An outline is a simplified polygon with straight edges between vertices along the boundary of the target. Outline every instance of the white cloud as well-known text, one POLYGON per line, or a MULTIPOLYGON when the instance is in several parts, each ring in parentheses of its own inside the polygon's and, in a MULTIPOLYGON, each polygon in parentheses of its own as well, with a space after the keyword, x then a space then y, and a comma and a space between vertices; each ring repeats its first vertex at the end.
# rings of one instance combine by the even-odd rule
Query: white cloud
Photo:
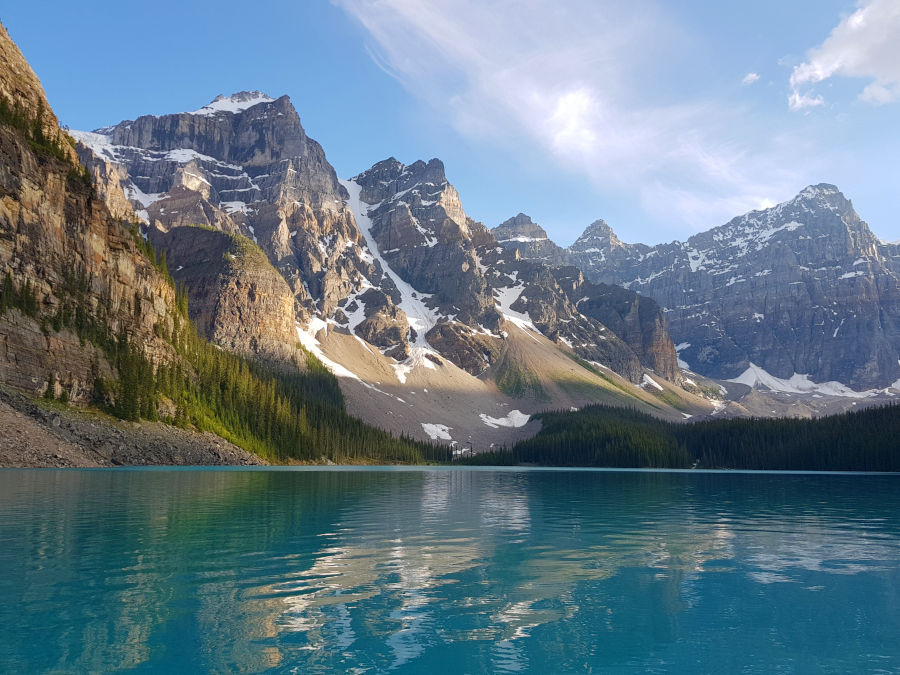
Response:
POLYGON ((740 211, 754 208, 765 194, 784 194, 785 184, 795 188, 799 179, 783 167, 796 164, 790 138, 777 145, 746 136, 742 110, 714 101, 664 101, 657 94, 661 69, 669 66, 695 43, 654 0, 634 0, 628 3, 599 3, 594 0, 492 0, 332 0, 360 22, 372 39, 370 48, 377 63, 464 135, 489 143, 524 143, 539 149, 568 171, 586 174, 600 189, 630 192, 655 214, 669 208, 660 218, 674 228, 685 222, 698 229, 723 222, 740 211), (651 199, 668 197, 674 201, 654 207, 651 199))
POLYGON ((797 91, 793 91, 790 95, 788 100, 789 106, 791 110, 802 110, 808 108, 816 107, 824 105, 825 102, 823 97, 819 95, 813 96, 802 94, 797 91))
POLYGON ((790 78, 792 92, 789 98, 789 108, 796 110, 824 104, 824 99, 819 95, 812 95, 803 91, 835 75, 873 80, 861 92, 860 99, 876 105, 885 104, 900 98, 900 3, 896 0, 860 0, 855 11, 841 20, 824 42, 807 53, 807 60, 794 68, 790 78))
POLYGON ((759 74, 755 72, 750 72, 742 79, 742 85, 747 86, 753 84, 759 80, 760 78, 759 74))

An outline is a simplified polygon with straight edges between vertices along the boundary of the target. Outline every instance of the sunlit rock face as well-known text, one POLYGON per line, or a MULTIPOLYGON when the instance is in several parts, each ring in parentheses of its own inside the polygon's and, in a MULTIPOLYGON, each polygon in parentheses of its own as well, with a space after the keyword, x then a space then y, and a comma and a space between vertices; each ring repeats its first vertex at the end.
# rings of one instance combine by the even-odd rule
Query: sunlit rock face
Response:
POLYGON ((96 377, 111 378, 115 375, 103 351, 80 339, 72 327, 78 320, 95 322, 115 335, 126 333, 155 364, 171 359, 171 347, 157 335, 160 330, 172 331, 175 291, 139 250, 127 226, 112 216, 104 201, 95 198, 93 189, 76 175, 77 157, 48 103, 38 79, 4 28, 0 25, 0 96, 15 103, 40 124, 44 137, 59 142, 59 153, 53 156, 30 141, 21 130, 6 124, 0 125, 0 280, 8 275, 15 290, 32 289, 36 307, 32 317, 13 308, 0 314, 0 381, 32 393, 42 392, 53 382, 55 397, 64 394, 71 401, 90 400, 96 377))
POLYGON ((568 250, 573 260, 591 281, 617 284, 652 298, 663 306, 673 340, 679 346, 679 357, 698 373, 721 378, 737 378, 753 365, 781 379, 797 373, 808 375, 814 382, 837 381, 859 389, 887 386, 900 378, 900 246, 879 241, 840 191, 832 185, 822 184, 806 188, 793 199, 763 211, 754 211, 681 242, 652 246, 622 243, 604 222, 594 223, 568 250))

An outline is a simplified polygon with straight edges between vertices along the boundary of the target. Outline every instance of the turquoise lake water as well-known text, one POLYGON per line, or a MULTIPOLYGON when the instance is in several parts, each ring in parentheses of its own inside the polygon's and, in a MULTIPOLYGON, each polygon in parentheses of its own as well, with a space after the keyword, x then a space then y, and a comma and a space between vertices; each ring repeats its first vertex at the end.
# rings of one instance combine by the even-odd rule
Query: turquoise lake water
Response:
POLYGON ((900 672, 900 476, 674 472, 356 469, 352 470, 0 470, 0 672, 279 672, 294 673, 665 672, 714 673, 900 672))

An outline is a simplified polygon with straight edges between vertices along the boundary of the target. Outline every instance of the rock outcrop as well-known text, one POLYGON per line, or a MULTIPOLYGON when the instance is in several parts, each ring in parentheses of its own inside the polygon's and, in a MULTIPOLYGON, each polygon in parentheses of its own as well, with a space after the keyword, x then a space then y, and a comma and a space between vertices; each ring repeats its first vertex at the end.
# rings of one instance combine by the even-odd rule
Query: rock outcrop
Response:
POLYGON ((600 283, 595 284, 587 280, 579 269, 569 266, 554 269, 554 275, 560 286, 583 315, 593 318, 606 326, 629 346, 638 356, 642 365, 654 371, 668 381, 680 383, 682 378, 678 363, 678 357, 669 334, 665 314, 655 300, 619 286, 600 283))
POLYGON ((167 264, 175 281, 187 290, 190 317, 205 336, 223 348, 241 355, 275 363, 287 363, 299 358, 294 316, 294 297, 287 283, 257 246, 243 236, 200 227, 173 227, 167 231, 151 230, 153 244, 168 254, 167 264))

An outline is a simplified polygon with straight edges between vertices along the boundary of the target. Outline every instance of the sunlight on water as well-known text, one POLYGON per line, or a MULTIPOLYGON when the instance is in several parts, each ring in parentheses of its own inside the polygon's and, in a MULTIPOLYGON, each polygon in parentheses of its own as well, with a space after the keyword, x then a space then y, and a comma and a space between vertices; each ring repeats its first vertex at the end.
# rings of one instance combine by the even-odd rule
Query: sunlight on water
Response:
POLYGON ((0 471, 0 671, 137 672, 605 672, 621 670, 703 672, 900 671, 900 477, 575 471, 439 470, 400 471, 0 471))

